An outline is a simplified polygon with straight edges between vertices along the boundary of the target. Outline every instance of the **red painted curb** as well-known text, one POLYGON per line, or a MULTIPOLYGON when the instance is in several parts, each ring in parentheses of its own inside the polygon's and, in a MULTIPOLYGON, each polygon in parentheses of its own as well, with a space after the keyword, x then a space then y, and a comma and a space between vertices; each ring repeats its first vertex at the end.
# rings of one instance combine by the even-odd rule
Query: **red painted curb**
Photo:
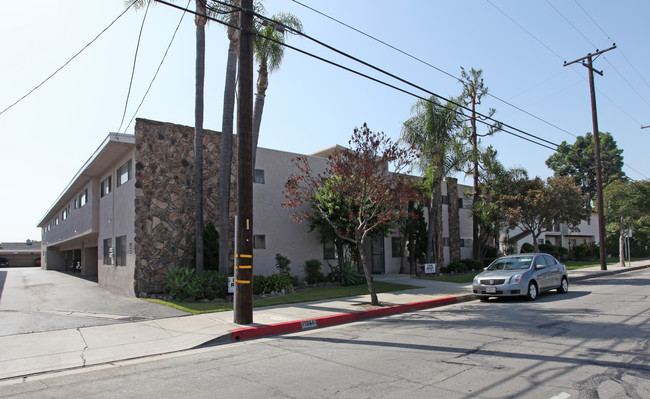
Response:
POLYGON ((418 302, 347 313, 343 313, 329 316, 325 316, 313 319, 309 319, 243 328, 228 331, 231 333, 231 341, 238 341, 272 335, 299 331, 303 330, 330 326, 352 322, 370 318, 386 316, 410 311, 417 310, 457 303, 457 296, 446 297, 418 302))

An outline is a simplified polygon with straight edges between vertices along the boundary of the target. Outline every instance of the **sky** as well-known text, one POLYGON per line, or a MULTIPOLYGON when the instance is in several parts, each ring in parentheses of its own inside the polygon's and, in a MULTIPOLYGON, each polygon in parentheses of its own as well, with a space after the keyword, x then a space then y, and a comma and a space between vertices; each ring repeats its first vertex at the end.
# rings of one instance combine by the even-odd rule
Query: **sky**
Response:
MULTIPOLYGON (((556 144, 593 131, 587 68, 579 64, 563 65, 616 44, 617 48, 596 58, 593 65, 605 75, 595 77, 599 131, 611 132, 624 156, 624 172, 635 181, 650 178, 650 166, 646 153, 650 147, 650 122, 650 48, 650 2, 643 0, 456 0, 406 0, 401 2, 374 0, 265 0, 266 13, 290 12, 302 21, 305 34, 445 98, 459 95, 463 89, 457 78, 462 67, 480 69, 490 96, 486 96, 477 110, 484 113, 494 107, 495 119, 556 144), (340 21, 393 47, 380 43, 321 14, 340 21)), ((148 9, 130 10, 48 81, 11 108, 4 110, 60 68, 125 10, 123 0, 32 0, 28 11, 20 1, 0 3, 0 188, 0 243, 41 239, 36 225, 109 132, 133 133, 133 116, 194 126, 195 25, 190 15, 185 15, 158 75, 139 110, 141 102, 183 13, 164 4, 154 4, 148 9), (134 57, 141 27, 142 33, 132 80, 134 57)), ((382 131, 394 140, 399 139, 401 127, 417 98, 287 49, 280 69, 270 75, 259 141, 259 146, 306 155, 337 144, 346 146, 354 128, 366 123, 372 131, 382 131)), ((205 129, 220 131, 228 39, 225 27, 210 21, 206 31, 205 129)), ((503 132, 482 139, 482 146, 493 145, 505 167, 524 167, 531 176, 548 177, 553 175, 544 162, 554 151, 503 132)), ((426 98, 430 95, 345 58, 305 38, 291 35, 287 43, 426 98)))

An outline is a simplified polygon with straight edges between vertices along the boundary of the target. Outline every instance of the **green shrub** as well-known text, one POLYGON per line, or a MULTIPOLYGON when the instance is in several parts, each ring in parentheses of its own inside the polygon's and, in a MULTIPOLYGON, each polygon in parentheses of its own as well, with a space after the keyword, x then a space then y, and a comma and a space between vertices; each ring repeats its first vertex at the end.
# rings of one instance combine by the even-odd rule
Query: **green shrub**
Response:
POLYGON ((479 271, 483 269, 483 262, 479 260, 470 259, 468 258, 469 259, 464 259, 460 262, 464 263, 467 268, 468 271, 479 271))
POLYGON ((443 268, 444 272, 448 274, 455 274, 466 273, 468 272, 468 268, 466 264, 464 262, 460 261, 455 261, 450 263, 450 264, 443 268))
POLYGON ((351 286, 358 285, 364 283, 365 277, 357 272, 355 265, 349 261, 340 261, 338 265, 330 266, 331 271, 328 275, 328 279, 333 282, 337 282, 344 286, 351 286))
POLYGON ((489 258, 485 257, 483 261, 483 268, 488 267, 493 261, 497 259, 498 258, 489 258))
POLYGON ((206 299, 225 298, 228 294, 228 276, 220 273, 214 270, 205 270, 199 278, 201 285, 201 297, 206 299))
POLYGON ((600 254, 599 251, 599 247, 593 242, 588 243, 584 243, 579 245, 574 246, 571 251, 573 260, 580 261, 595 259, 599 258, 600 254))
POLYGON ((265 280, 267 280, 266 276, 262 275, 255 275, 253 278, 253 294, 256 295, 260 295, 264 293, 266 289, 267 281, 265 280))
POLYGON ((179 299, 187 298, 194 299, 198 296, 200 289, 194 270, 186 267, 180 268, 170 268, 165 275, 164 282, 168 293, 173 297, 179 299))
POLYGON ((521 247, 521 253, 532 253, 534 252, 534 248, 533 244, 528 243, 524 243, 521 247))
POLYGON ((324 275, 321 271, 322 263, 316 259, 312 259, 305 262, 303 269, 305 273, 305 280, 307 284, 313 284, 325 281, 326 279, 324 275))
POLYGON ((552 255, 559 260, 566 259, 568 256, 568 249, 556 245, 548 244, 538 244, 539 252, 546 253, 552 255))
POLYGON ((288 257, 282 255, 278 253, 278 254, 275 255, 276 263, 276 269, 280 275, 290 276, 291 274, 291 268, 290 266, 291 262, 288 257))
POLYGON ((289 292, 293 291, 293 277, 280 274, 273 274, 269 276, 257 275, 253 277, 253 294, 258 295, 269 294, 273 292, 283 292, 281 291, 289 292))
POLYGON ((167 272, 164 280, 167 291, 173 298, 181 300, 186 299, 194 300, 199 299, 213 299, 219 297, 225 297, 227 294, 228 277, 216 271, 209 270, 205 270, 201 276, 197 276, 194 270, 184 267, 182 268, 170 268, 167 272))

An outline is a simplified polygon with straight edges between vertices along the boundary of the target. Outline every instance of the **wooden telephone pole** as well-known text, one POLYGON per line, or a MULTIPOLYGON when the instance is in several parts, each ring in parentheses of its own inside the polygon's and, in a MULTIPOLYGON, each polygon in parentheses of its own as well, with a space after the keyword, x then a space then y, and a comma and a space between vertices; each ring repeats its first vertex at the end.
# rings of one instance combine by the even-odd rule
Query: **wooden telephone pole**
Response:
POLYGON ((609 48, 601 51, 597 51, 593 54, 590 53, 586 56, 568 63, 565 61, 563 66, 567 66, 582 61, 582 65, 588 68, 589 72, 589 79, 591 98, 594 145, 597 192, 598 219, 599 227, 599 242, 601 270, 607 270, 605 236, 605 226, 603 200, 600 154, 600 145, 598 125, 594 80, 594 71, 603 77, 603 72, 593 69, 593 57, 597 57, 601 54, 616 48, 615 44, 609 48))
POLYGON ((253 324, 253 318, 253 178, 252 152, 253 118, 253 0, 241 0, 241 6, 243 10, 240 14, 240 47, 238 73, 239 77, 238 90, 238 186, 238 233, 236 238, 238 242, 238 259, 235 277, 236 292, 234 321, 238 324, 253 324))

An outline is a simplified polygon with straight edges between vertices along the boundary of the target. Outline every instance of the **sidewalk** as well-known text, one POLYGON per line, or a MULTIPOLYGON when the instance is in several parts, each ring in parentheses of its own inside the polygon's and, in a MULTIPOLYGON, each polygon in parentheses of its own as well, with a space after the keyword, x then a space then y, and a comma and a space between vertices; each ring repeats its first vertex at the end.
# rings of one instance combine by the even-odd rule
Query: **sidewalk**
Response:
MULTIPOLYGON (((379 294, 380 301, 389 305, 376 308, 370 308, 362 305, 368 302, 368 295, 331 300, 254 309, 254 324, 245 326, 233 323, 233 311, 161 319, 138 322, 4 336, 0 337, 0 380, 10 383, 16 382, 15 378, 25 379, 29 376, 58 370, 71 369, 186 350, 208 343, 221 342, 225 343, 258 337, 322 327, 415 310, 451 304, 475 299, 470 284, 458 284, 416 279, 411 279, 405 275, 375 276, 376 281, 398 282, 423 287, 418 289, 379 294)), ((650 261, 633 262, 631 267, 608 266, 607 272, 597 267, 569 271, 570 281, 574 282, 591 278, 650 267, 650 261)))

